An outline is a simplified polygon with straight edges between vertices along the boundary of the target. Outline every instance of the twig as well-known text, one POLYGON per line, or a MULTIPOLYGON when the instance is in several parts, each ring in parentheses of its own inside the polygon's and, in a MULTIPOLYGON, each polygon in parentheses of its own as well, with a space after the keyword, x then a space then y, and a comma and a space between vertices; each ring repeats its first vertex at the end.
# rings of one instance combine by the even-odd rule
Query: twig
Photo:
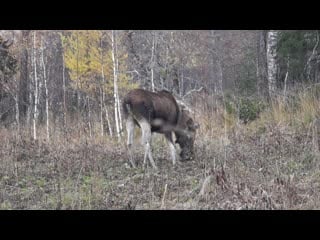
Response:
POLYGON ((317 31, 316 43, 313 49, 312 53, 309 58, 305 66, 304 71, 307 71, 307 76, 310 80, 310 63, 313 58, 314 58, 316 51, 317 48, 319 43, 319 32, 317 31))
POLYGON ((199 92, 203 90, 203 87, 198 88, 200 89, 193 89, 187 92, 182 98, 183 99, 188 95, 189 95, 194 92, 199 92))
POLYGON ((165 184, 165 187, 162 199, 162 201, 160 209, 164 209, 165 207, 165 200, 167 189, 167 184, 165 184))

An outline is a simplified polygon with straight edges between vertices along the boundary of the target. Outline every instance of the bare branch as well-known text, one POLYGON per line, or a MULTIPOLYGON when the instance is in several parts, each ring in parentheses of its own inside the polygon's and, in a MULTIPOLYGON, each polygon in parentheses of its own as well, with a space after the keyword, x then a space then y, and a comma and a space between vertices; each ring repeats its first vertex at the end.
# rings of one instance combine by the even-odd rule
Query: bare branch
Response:
POLYGON ((189 95, 195 92, 201 92, 203 89, 203 87, 198 88, 200 89, 193 89, 187 92, 182 98, 183 99, 189 95))
POLYGON ((162 199, 162 201, 160 209, 164 209, 165 207, 165 200, 167 189, 167 184, 165 184, 165 187, 162 199))
POLYGON ((310 73, 311 69, 310 62, 315 58, 316 50, 318 46, 319 42, 319 31, 317 31, 317 38, 316 43, 313 49, 312 53, 309 58, 305 66, 304 71, 307 71, 307 76, 310 80, 310 73))

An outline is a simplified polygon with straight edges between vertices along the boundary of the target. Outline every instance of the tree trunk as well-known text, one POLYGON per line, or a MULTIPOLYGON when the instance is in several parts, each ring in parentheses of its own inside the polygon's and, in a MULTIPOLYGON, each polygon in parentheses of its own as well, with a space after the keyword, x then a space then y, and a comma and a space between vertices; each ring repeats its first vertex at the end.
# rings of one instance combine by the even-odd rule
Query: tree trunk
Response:
POLYGON ((50 139, 49 130, 49 104, 48 99, 49 99, 47 83, 46 73, 46 69, 44 59, 44 53, 43 40, 41 37, 41 59, 43 71, 44 84, 45 90, 45 103, 46 121, 46 133, 47 141, 51 140, 50 139))
POLYGON ((19 95, 17 92, 15 99, 14 97, 15 103, 15 117, 17 128, 18 134, 20 134, 20 122, 19 107, 19 95))
POLYGON ((80 84, 79 67, 79 35, 78 31, 76 36, 77 36, 76 40, 77 42, 76 44, 77 48, 76 65, 76 75, 77 81, 76 86, 77 104, 77 111, 78 119, 77 124, 78 122, 78 129, 80 126, 80 115, 81 117, 80 110, 80 102, 81 98, 80 93, 80 84))
POLYGON ((155 43, 155 32, 153 35, 152 47, 151 52, 151 59, 150 63, 151 67, 151 84, 152 92, 156 91, 155 90, 154 77, 154 61, 155 63, 154 59, 155 43))
POLYGON ((102 79, 101 96, 101 117, 100 115, 101 121, 101 136, 104 136, 104 131, 103 116, 103 112, 105 112, 105 117, 107 121, 107 125, 109 132, 110 137, 113 137, 113 134, 111 126, 108 112, 107 108, 105 104, 105 90, 104 92, 105 84, 105 77, 104 70, 103 66, 104 62, 102 48, 102 38, 100 44, 101 50, 101 75, 102 79))
POLYGON ((277 48, 276 50, 278 35, 278 31, 273 30, 269 30, 267 34, 267 56, 268 76, 268 85, 269 95, 272 101, 276 95, 277 85, 277 64, 276 60, 277 56, 277 48))
POLYGON ((223 71, 222 67, 221 58, 220 54, 218 53, 215 32, 213 29, 211 32, 212 45, 213 45, 211 52, 212 52, 213 62, 217 64, 218 70, 218 81, 215 88, 215 92, 220 95, 224 94, 223 93, 223 71))
MULTIPOLYGON (((119 126, 120 136, 124 135, 123 134, 122 131, 123 127, 122 124, 121 107, 119 93, 119 89, 117 84, 117 105, 119 120, 119 126)), ((118 53, 118 49, 117 38, 116 35, 114 40, 115 42, 115 55, 116 65, 117 81, 118 83, 119 71, 119 64, 118 59, 119 61, 118 53)))
POLYGON ((103 109, 104 101, 103 90, 104 89, 100 88, 100 121, 101 133, 101 137, 105 136, 104 135, 104 130, 103 115, 103 109))
POLYGON ((30 89, 29 88, 29 83, 28 62, 28 39, 30 32, 30 30, 22 30, 22 48, 20 58, 20 70, 19 91, 19 96, 18 101, 20 114, 19 115, 23 118, 25 118, 27 114, 27 107, 30 102, 28 104, 28 94, 30 89))
POLYGON ((168 66, 169 52, 169 48, 167 44, 166 46, 165 65, 165 75, 164 82, 162 79, 162 87, 163 89, 166 83, 166 88, 168 88, 168 73, 169 75, 168 66))
POLYGON ((120 140, 120 130, 118 114, 119 114, 118 109, 118 90, 117 79, 118 77, 116 69, 115 50, 115 33, 113 29, 111 33, 112 47, 112 56, 113 66, 114 84, 114 111, 116 128, 116 132, 119 142, 120 140))
POLYGON ((117 91, 117 103, 118 111, 119 121, 119 125, 120 135, 123 136, 123 131, 122 133, 123 128, 122 123, 121 108, 119 93, 117 91))
MULTIPOLYGON (((30 132, 31 130, 31 116, 33 103, 32 96, 33 87, 32 85, 33 81, 32 80, 33 78, 31 74, 32 71, 30 71, 30 74, 28 84, 29 82, 27 90, 28 96, 27 114, 26 118, 27 126, 30 127, 30 132)), ((33 62, 33 60, 30 61, 33 62)))
POLYGON ((87 96, 88 113, 88 120, 89 134, 90 138, 92 138, 92 133, 91 118, 91 113, 90 102, 90 98, 87 96))
POLYGON ((182 72, 180 73, 181 75, 179 83, 179 89, 180 87, 179 91, 180 95, 181 98, 184 94, 184 76, 183 71, 184 73, 183 65, 180 70, 182 72))
POLYGON ((104 63, 103 59, 102 36, 101 35, 100 44, 101 53, 100 51, 101 63, 101 76, 102 82, 100 90, 100 109, 101 133, 102 138, 104 135, 104 127, 103 118, 104 102, 105 98, 104 91, 105 84, 104 73, 103 65, 104 63))
POLYGON ((33 122, 33 137, 36 141, 37 137, 37 128, 38 110, 38 103, 39 99, 38 88, 37 67, 36 58, 36 31, 34 31, 33 38, 33 55, 34 73, 34 103, 33 122))
POLYGON ((266 37, 266 31, 264 30, 260 30, 258 31, 257 42, 257 59, 256 63, 257 85, 258 95, 263 97, 268 98, 268 88, 267 67, 267 58, 266 37))
POLYGON ((109 132, 110 137, 113 137, 113 133, 110 122, 108 110, 106 106, 105 107, 105 113, 108 126, 109 132))
POLYGON ((64 58, 64 54, 62 54, 62 72, 63 88, 63 105, 64 111, 63 115, 64 119, 64 129, 66 129, 67 125, 66 117, 67 113, 66 104, 66 89, 65 72, 65 67, 64 58))
POLYGON ((311 82, 312 82, 311 75, 311 68, 312 70, 311 62, 317 54, 317 50, 319 42, 319 31, 316 31, 316 42, 314 48, 313 46, 313 50, 306 64, 305 70, 307 77, 307 79, 311 82))

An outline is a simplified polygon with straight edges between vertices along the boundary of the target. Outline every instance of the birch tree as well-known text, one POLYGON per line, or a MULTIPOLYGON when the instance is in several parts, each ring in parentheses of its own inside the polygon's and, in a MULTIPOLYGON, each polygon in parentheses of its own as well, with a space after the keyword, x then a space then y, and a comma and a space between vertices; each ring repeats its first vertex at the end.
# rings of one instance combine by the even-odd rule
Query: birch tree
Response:
POLYGON ((218 44, 216 40, 216 34, 214 30, 211 30, 210 32, 211 44, 212 47, 209 49, 211 53, 212 59, 212 63, 216 65, 218 71, 217 76, 218 74, 218 80, 215 84, 215 86, 214 90, 216 94, 222 95, 223 91, 223 74, 221 56, 219 52, 218 45, 218 44))
POLYGON ((14 100, 15 104, 15 119, 17 127, 18 133, 20 132, 20 124, 19 101, 19 81, 18 81, 16 76, 17 68, 17 61, 12 55, 10 50, 9 52, 9 49, 13 43, 13 39, 10 44, 9 42, 8 44, 9 40, 3 40, 0 36, 0 95, 2 89, 7 93, 9 93, 14 100))
POLYGON ((27 112, 29 112, 28 99, 29 93, 29 74, 28 70, 29 53, 28 49, 29 37, 31 31, 29 30, 23 30, 22 29, 20 45, 21 43, 20 60, 19 82, 19 93, 18 95, 19 109, 21 117, 24 118, 27 116, 27 112))
POLYGON ((90 96, 89 102, 91 112, 94 105, 91 99, 95 99, 99 102, 99 106, 100 129, 99 134, 103 136, 105 130, 104 123, 105 119, 107 123, 107 128, 110 136, 114 136, 112 128, 115 126, 116 136, 122 134, 122 122, 120 96, 120 90, 125 90, 137 86, 133 84, 128 84, 128 78, 126 74, 126 53, 119 43, 123 36, 115 31, 111 31, 110 35, 103 31, 95 31, 72 31, 62 36, 64 47, 64 58, 67 69, 68 68, 71 80, 71 87, 76 89, 79 87, 84 94, 90 96), (111 119, 108 110, 107 101, 113 99, 114 121, 114 125, 111 125, 111 119))
POLYGON ((37 130, 38 112, 39 95, 38 82, 37 68, 36 53, 36 31, 34 31, 33 34, 33 63, 34 81, 34 99, 33 122, 33 136, 34 140, 37 140, 37 130))
POLYGON ((277 87, 277 64, 276 60, 277 56, 277 50, 276 46, 277 46, 278 35, 278 31, 274 30, 270 30, 267 34, 267 59, 268 85, 269 95, 272 100, 275 96, 277 87))
POLYGON ((118 47, 117 39, 119 39, 116 36, 118 35, 115 35, 115 39, 114 38, 115 45, 114 43, 115 51, 115 60, 116 64, 117 82, 117 107, 119 119, 119 128, 121 137, 123 135, 122 131, 123 127, 122 124, 121 107, 119 93, 118 81, 119 77, 119 62, 118 47))
MULTIPOLYGON (((77 102, 77 111, 78 119, 77 123, 79 124, 81 109, 80 103, 81 99, 80 91, 83 92, 90 93, 92 85, 91 84, 91 78, 90 74, 92 73, 90 63, 90 55, 89 57, 90 50, 90 46, 89 31, 72 31, 65 35, 67 36, 61 35, 61 37, 64 51, 63 56, 65 67, 67 67, 69 71, 69 75, 71 79, 71 87, 75 90, 76 94, 77 102)), ((88 107, 89 100, 85 98, 84 99, 88 107)), ((65 96, 65 89, 64 91, 64 98, 65 96)), ((65 79, 63 84, 65 85, 65 79)))
POLYGON ((115 55, 115 36, 116 38, 115 32, 113 29, 111 32, 112 50, 113 71, 114 87, 114 115, 116 127, 116 132, 118 140, 120 140, 120 131, 119 118, 118 103, 119 105, 118 98, 118 76, 116 64, 115 55))
POLYGON ((268 96, 268 88, 267 67, 267 60, 266 35, 266 31, 264 30, 261 30, 257 31, 257 54, 256 67, 257 87, 258 95, 266 97, 268 96))
POLYGON ((49 98, 47 82, 46 69, 44 58, 44 52, 43 37, 41 37, 41 61, 43 73, 43 78, 45 90, 45 104, 46 122, 46 136, 48 142, 50 140, 49 129, 49 98))
POLYGON ((311 54, 307 61, 305 68, 306 73, 307 77, 308 80, 311 81, 311 71, 312 67, 311 62, 313 60, 315 60, 315 58, 317 55, 317 49, 319 45, 319 31, 317 30, 315 34, 316 34, 316 41, 311 54))
POLYGON ((104 120, 103 116, 104 108, 105 108, 104 103, 105 99, 104 86, 105 81, 104 76, 103 61, 102 44, 102 39, 100 39, 100 43, 101 61, 102 62, 101 67, 101 72, 102 86, 98 89, 100 89, 100 115, 101 133, 102 138, 104 135, 104 125, 103 120, 104 120))
POLYGON ((63 92, 63 105, 64 113, 63 111, 64 123, 64 129, 66 129, 67 125, 66 117, 67 117, 66 99, 66 86, 65 69, 65 65, 64 54, 62 54, 62 76, 63 92))
POLYGON ((156 42, 155 44, 156 38, 156 32, 154 32, 153 35, 152 40, 151 57, 150 63, 151 67, 150 65, 151 71, 151 88, 153 92, 155 91, 154 76, 154 72, 155 58, 154 60, 155 56, 155 46, 156 42))
POLYGON ((102 83, 100 87, 100 98, 101 96, 100 103, 100 116, 101 132, 101 136, 104 136, 104 115, 105 113, 105 118, 107 122, 107 126, 109 133, 110 137, 114 136, 113 135, 112 129, 109 116, 108 109, 105 103, 105 94, 107 86, 106 84, 105 75, 104 65, 105 63, 105 49, 103 45, 104 36, 104 32, 103 31, 100 35, 100 40, 99 38, 100 44, 99 50, 100 52, 101 74, 101 77, 102 83))

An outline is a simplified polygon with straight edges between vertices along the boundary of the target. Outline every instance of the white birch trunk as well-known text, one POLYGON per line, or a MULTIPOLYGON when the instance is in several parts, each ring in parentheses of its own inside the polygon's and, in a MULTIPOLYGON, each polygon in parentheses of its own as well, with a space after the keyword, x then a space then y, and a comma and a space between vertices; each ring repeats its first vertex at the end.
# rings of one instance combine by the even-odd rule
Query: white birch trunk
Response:
POLYGON ((108 126, 109 131, 109 135, 112 137, 113 137, 113 133, 110 122, 108 110, 106 106, 105 107, 105 113, 108 126))
POLYGON ((212 41, 213 45, 213 48, 212 52, 214 56, 214 61, 212 62, 216 62, 216 63, 218 67, 218 83, 216 84, 215 91, 218 94, 223 94, 223 73, 222 68, 221 59, 220 55, 217 50, 217 45, 216 41, 215 32, 213 29, 211 32, 212 41))
POLYGON ((256 69, 257 85, 258 95, 260 96, 267 97, 268 93, 267 72, 267 66, 266 47, 265 30, 260 30, 258 31, 257 32, 257 48, 256 69))
POLYGON ((46 121, 46 137, 48 142, 50 140, 49 129, 49 107, 48 98, 49 100, 48 91, 47 82, 46 73, 46 69, 44 61, 44 53, 43 40, 41 37, 41 59, 43 71, 44 84, 45 90, 45 103, 46 121))
POLYGON ((89 134, 90 138, 92 138, 92 133, 91 118, 91 112, 90 103, 90 99, 91 98, 87 97, 88 111, 88 120, 89 134))
POLYGON ((15 118, 17 126, 18 133, 20 133, 20 122, 19 107, 19 97, 18 90, 14 99, 15 101, 15 118))
POLYGON ((179 90, 181 98, 183 96, 184 82, 184 72, 183 74, 184 70, 182 66, 181 73, 181 78, 179 82, 180 88, 179 90))
MULTIPOLYGON (((166 46, 166 50, 165 65, 165 74, 166 72, 165 79, 167 83, 168 75, 168 60, 169 50, 168 46, 166 46)), ((162 88, 164 88, 164 82, 162 77, 162 83, 161 81, 162 85, 162 88)), ((167 85, 166 87, 168 87, 167 85)))
MULTIPOLYGON (((32 83, 33 79, 31 71, 29 71, 29 77, 30 81, 29 79, 28 93, 28 97, 29 99, 27 107, 27 125, 31 132, 31 120, 32 104, 32 94, 33 88, 32 83)), ((33 64, 33 60, 31 59, 31 64, 33 64)), ((31 54, 33 54, 32 52, 31 54)), ((29 57, 31 58, 31 56, 29 57)))
POLYGON ((319 31, 317 31, 317 38, 316 43, 313 49, 312 53, 308 59, 305 69, 307 76, 308 80, 311 81, 311 67, 312 69, 311 63, 311 59, 312 61, 317 54, 317 50, 319 42, 319 31))
POLYGON ((102 35, 100 41, 101 57, 101 71, 102 85, 100 89, 100 112, 101 110, 100 115, 101 133, 102 138, 104 135, 104 129, 103 118, 104 100, 104 89, 105 85, 104 74, 103 63, 104 65, 103 59, 102 42, 102 35))
POLYGON ((34 53, 33 54, 34 72, 34 105, 33 122, 33 137, 36 141, 37 137, 37 129, 36 129, 38 114, 38 93, 38 86, 37 71, 36 54, 36 31, 34 31, 33 40, 34 47, 33 49, 34 53))
POLYGON ((29 128, 30 130, 31 128, 31 119, 32 107, 31 103, 32 105, 32 94, 31 90, 33 89, 31 85, 32 85, 32 81, 30 79, 29 84, 29 94, 28 92, 29 98, 29 105, 27 107, 27 125, 29 128))
POLYGON ((155 32, 153 35, 152 47, 151 56, 151 80, 152 92, 155 92, 154 76, 154 59, 155 43, 155 32))
MULTIPOLYGON (((122 124, 121 107, 119 93, 119 89, 117 85, 117 105, 119 120, 119 125, 120 135, 123 136, 123 132, 122 131, 123 127, 122 124)), ((118 49, 117 38, 116 35, 114 40, 115 42, 115 55, 116 65, 117 81, 118 83, 119 75, 119 64, 118 59, 119 61, 118 54, 118 49)))
POLYGON ((103 116, 103 107, 104 101, 103 90, 104 89, 100 88, 100 121, 101 133, 101 137, 105 136, 104 135, 104 131, 103 116))
POLYGON ((80 90, 79 92, 80 86, 79 69, 79 37, 77 32, 77 51, 76 62, 77 82, 76 86, 77 86, 76 92, 77 90, 77 103, 78 119, 78 125, 79 127, 80 119, 80 90))
POLYGON ((120 139, 120 131, 118 113, 118 107, 117 92, 118 88, 117 83, 117 76, 115 56, 115 34, 113 29, 111 33, 112 49, 112 57, 113 65, 114 83, 114 112, 116 128, 116 132, 118 139, 119 141, 120 139))
POLYGON ((278 31, 273 30, 269 30, 267 34, 267 61, 268 85, 269 95, 271 99, 273 99, 276 93, 277 83, 277 65, 276 61, 277 53, 276 47, 277 45, 278 31))
POLYGON ((107 108, 105 104, 105 93, 104 89, 105 85, 105 78, 103 65, 104 63, 103 59, 102 44, 102 40, 101 43, 101 67, 102 85, 102 90, 101 88, 102 93, 101 110, 101 135, 104 136, 103 119, 103 110, 105 113, 105 115, 107 122, 109 133, 110 136, 113 137, 113 134, 111 126, 108 112, 107 108))
POLYGON ((119 95, 118 89, 117 91, 117 107, 119 119, 119 125, 120 135, 123 136, 123 131, 122 133, 123 128, 122 123, 121 108, 120 100, 119 95))
POLYGON ((62 64, 63 64, 62 68, 62 72, 63 86, 63 103, 64 111, 63 115, 64 119, 64 129, 66 129, 66 110, 67 112, 66 107, 66 90, 65 75, 65 67, 64 58, 64 54, 62 54, 62 59, 63 57, 62 64))

